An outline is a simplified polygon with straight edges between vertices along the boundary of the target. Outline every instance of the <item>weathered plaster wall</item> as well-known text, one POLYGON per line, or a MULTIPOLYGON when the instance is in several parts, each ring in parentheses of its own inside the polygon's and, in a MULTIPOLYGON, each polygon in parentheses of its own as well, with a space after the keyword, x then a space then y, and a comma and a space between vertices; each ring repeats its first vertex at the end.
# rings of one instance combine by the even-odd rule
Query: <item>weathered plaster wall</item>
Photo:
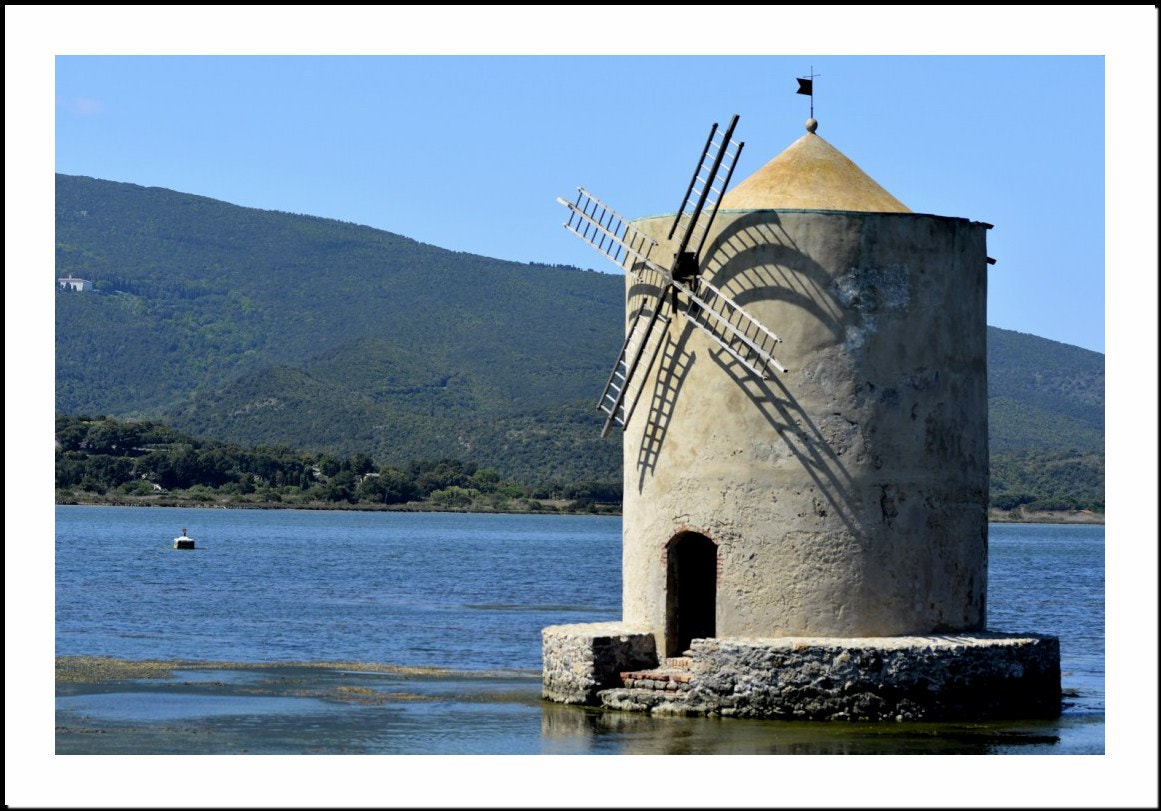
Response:
MULTIPOLYGON (((666 341, 625 431, 624 621, 652 629, 664 651, 666 596, 665 544, 683 528, 702 533, 718 544, 717 635, 740 637, 860 637, 981 629, 986 626, 987 521, 986 253, 984 224, 930 215, 792 211, 720 211, 705 251, 709 279, 783 339, 775 354, 788 371, 759 381, 680 315, 671 321, 666 341)), ((674 246, 664 244, 672 217, 656 217, 634 223, 660 243, 652 258, 667 266, 674 246)), ((651 288, 628 277, 629 312, 651 288)))

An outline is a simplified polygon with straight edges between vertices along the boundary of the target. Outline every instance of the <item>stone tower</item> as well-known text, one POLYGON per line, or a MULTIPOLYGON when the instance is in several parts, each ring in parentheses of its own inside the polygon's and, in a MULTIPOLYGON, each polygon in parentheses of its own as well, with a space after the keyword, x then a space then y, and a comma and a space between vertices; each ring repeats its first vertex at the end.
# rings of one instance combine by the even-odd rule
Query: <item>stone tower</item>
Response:
MULTIPOLYGON (((754 376, 681 318, 670 321, 662 349, 624 433, 624 619, 653 628, 660 649, 675 657, 697 636, 880 636, 984 629, 986 618, 988 452, 986 369, 986 224, 911 212, 820 136, 810 131, 723 197, 709 237, 704 276, 782 338, 776 353, 786 371, 766 380, 754 376)), ((636 228, 657 240, 664 257, 671 215, 634 221, 636 228)), ((639 289, 629 275, 628 311, 639 289)))
POLYGON ((1056 716, 1060 711, 1059 641, 1053 637, 987 631, 988 425, 986 338, 987 223, 911 211, 817 134, 813 117, 803 137, 719 199, 699 237, 700 255, 689 254, 678 226, 684 211, 626 222, 582 189, 568 226, 626 268, 626 343, 601 408, 624 430, 623 621, 544 628, 544 698, 642 711, 772 718, 911 719, 1056 716))

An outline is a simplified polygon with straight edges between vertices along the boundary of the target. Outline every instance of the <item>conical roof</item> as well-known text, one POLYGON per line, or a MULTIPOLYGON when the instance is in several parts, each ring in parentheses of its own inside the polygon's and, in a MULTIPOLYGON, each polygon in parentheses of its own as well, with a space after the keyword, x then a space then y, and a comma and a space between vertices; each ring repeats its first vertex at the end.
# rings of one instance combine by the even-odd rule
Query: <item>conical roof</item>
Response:
POLYGON ((810 131, 765 165, 725 194, 720 203, 720 209, 807 209, 812 210, 911 213, 907 207, 868 176, 855 164, 821 137, 810 131))

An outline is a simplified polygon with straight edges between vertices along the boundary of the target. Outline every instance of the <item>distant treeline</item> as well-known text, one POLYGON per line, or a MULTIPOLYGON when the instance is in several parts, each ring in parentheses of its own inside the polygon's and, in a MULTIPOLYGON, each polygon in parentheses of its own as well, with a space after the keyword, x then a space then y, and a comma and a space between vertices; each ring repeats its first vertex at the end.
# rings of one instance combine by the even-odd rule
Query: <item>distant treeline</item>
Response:
MULTIPOLYGON (((414 504, 431 508, 523 511, 543 509, 543 502, 566 502, 568 511, 616 512, 621 508, 621 481, 582 481, 532 485, 506 480, 492 469, 459 459, 414 460, 405 466, 377 465, 367 453, 344 457, 303 452, 283 446, 241 446, 197 439, 155 422, 96 417, 59 415, 56 419, 56 484, 58 501, 83 500, 116 502, 268 504, 291 506, 370 507, 414 504)), ((1104 513, 1104 459, 1100 453, 1074 451, 1068 452, 992 455, 990 507, 1001 510, 1065 511, 1084 510, 1104 513)))
POLYGON ((1098 452, 1073 450, 1069 451, 1033 451, 992 455, 990 470, 990 507, 1001 510, 1054 511, 1088 510, 1100 513, 1105 511, 1104 484, 1104 455, 1098 452))
POLYGON ((354 506, 383 506, 419 503, 445 509, 537 510, 541 501, 566 502, 570 511, 618 511, 622 495, 620 482, 579 482, 532 486, 504 480, 493 470, 460 459, 414 460, 405 467, 379 466, 365 453, 342 459, 328 454, 311 454, 281 446, 246 447, 197 439, 152 421, 125 421, 103 416, 56 416, 56 501, 93 500, 134 503, 154 497, 159 503, 213 503, 354 506))

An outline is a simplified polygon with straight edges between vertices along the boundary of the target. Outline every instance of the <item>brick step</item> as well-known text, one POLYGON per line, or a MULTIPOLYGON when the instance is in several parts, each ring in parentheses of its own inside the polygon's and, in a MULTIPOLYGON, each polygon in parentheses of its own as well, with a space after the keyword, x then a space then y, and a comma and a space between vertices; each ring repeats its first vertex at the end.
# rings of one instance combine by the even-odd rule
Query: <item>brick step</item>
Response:
POLYGON ((691 675, 687 668, 669 666, 649 670, 627 671, 619 673, 622 684, 627 688, 663 691, 685 691, 690 689, 691 675))
POLYGON ((665 693, 682 692, 690 690, 692 658, 688 656, 666 657, 660 666, 649 669, 620 672, 620 679, 623 686, 630 689, 655 691, 665 693))

